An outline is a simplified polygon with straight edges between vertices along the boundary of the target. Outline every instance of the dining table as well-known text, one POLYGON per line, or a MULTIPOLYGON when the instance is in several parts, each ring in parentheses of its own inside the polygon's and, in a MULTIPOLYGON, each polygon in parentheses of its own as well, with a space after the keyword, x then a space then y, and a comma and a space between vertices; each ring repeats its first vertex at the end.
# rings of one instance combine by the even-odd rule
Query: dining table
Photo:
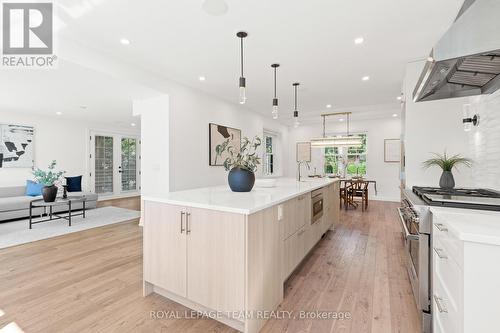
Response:
MULTIPOLYGON (((347 197, 343 197, 343 195, 347 195, 345 194, 347 183, 359 181, 366 182, 369 184, 367 185, 373 184, 375 194, 376 196, 378 192, 377 189, 377 184, 376 180, 371 179, 359 178, 341 178, 339 179, 340 183, 340 203, 342 208, 342 200, 344 200, 344 205, 346 209, 349 204, 347 201, 347 197)), ((366 202, 366 207, 368 207, 368 199, 366 202)), ((368 188, 365 190, 367 191, 366 195, 368 196, 368 188)), ((355 206, 357 205, 352 205, 355 206)))

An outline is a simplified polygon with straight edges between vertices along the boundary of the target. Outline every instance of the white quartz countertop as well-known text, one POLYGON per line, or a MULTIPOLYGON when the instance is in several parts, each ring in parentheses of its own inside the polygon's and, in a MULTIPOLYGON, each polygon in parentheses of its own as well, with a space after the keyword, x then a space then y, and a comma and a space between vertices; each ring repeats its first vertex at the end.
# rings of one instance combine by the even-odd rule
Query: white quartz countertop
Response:
POLYGON ((496 245, 500 245, 500 212, 492 211, 474 210, 454 208, 432 207, 430 208, 433 214, 433 215, 447 223, 449 231, 453 233, 455 236, 464 241, 475 242, 496 245))
POLYGON ((338 179, 332 178, 328 178, 314 179, 308 178, 300 182, 290 178, 278 178, 276 182, 276 186, 267 188, 254 186, 251 192, 240 193, 236 192, 232 192, 228 185, 202 188, 173 192, 167 194, 162 196, 143 196, 142 199, 146 201, 151 201, 160 202, 177 205, 230 212, 248 215, 275 205, 338 181, 338 179))

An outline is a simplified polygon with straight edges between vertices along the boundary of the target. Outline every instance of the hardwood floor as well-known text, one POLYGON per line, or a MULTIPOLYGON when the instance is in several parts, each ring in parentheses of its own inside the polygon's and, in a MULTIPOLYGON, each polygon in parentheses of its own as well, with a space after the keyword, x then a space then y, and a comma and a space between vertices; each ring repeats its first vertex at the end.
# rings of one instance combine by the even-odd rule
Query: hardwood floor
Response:
POLYGON ((97 206, 98 207, 102 207, 111 206, 141 211, 141 202, 140 196, 134 196, 132 197, 128 197, 120 198, 105 200, 98 201, 97 206))
MULTIPOLYGON (((151 311, 178 311, 182 316, 187 309, 158 295, 142 298, 142 231, 135 221, 78 232, 51 239, 0 250, 0 330, 7 325, 16 325, 25 332, 235 332, 231 328, 210 319, 151 319, 151 311)), ((270 320, 262 332, 421 332, 408 278, 403 265, 402 246, 396 212, 397 204, 372 202, 367 212, 355 211, 342 212, 342 222, 334 232, 329 232, 312 251, 310 255, 286 283, 285 298, 279 310, 297 311, 338 311, 349 312, 352 318, 343 320, 270 320)))

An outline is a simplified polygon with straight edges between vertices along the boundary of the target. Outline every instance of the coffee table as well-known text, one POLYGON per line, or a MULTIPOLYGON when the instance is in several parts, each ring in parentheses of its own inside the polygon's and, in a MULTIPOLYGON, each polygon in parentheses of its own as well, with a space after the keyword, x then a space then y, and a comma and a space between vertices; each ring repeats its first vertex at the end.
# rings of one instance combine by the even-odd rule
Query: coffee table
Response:
POLYGON ((85 196, 73 196, 65 198, 59 197, 53 202, 46 202, 42 199, 38 199, 30 201, 29 216, 29 229, 32 229, 32 225, 35 224, 52 221, 60 219, 64 219, 68 221, 70 227, 71 226, 72 218, 78 216, 83 216, 85 219, 86 207, 86 200, 87 200, 85 196), (33 217, 32 212, 34 207, 40 207, 49 208, 49 218, 43 220, 33 221, 33 217), (65 204, 68 208, 67 214, 63 213, 61 214, 53 212, 53 207, 58 206, 64 206, 65 204), (74 214, 73 208, 74 209, 72 204, 76 202, 82 202, 83 207, 82 212, 74 214))

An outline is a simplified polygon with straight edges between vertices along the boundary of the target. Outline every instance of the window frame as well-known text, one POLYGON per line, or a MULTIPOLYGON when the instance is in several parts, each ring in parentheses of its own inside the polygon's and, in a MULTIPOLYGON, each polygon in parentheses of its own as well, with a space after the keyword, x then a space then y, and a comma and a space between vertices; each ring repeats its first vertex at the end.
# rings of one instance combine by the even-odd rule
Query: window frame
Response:
MULTIPOLYGON (((345 176, 350 175, 360 175, 364 176, 367 175, 368 165, 368 134, 365 132, 360 132, 358 133, 352 133, 349 135, 358 135, 363 137, 363 143, 362 152, 360 152, 360 148, 348 147, 328 147, 324 148, 323 152, 324 164, 324 170, 325 174, 340 174, 339 166, 340 164, 340 159, 345 159, 348 163, 345 169, 345 176), (349 172, 349 166, 354 164, 356 162, 350 162, 349 156, 357 156, 357 160, 361 157, 363 167, 360 171, 360 166, 357 166, 357 172, 349 172), (335 161, 334 165, 327 163, 327 159, 333 157, 335 161), (327 151, 331 150, 333 153, 327 151), (354 152, 352 150, 358 150, 354 152), (331 169, 329 168, 331 165, 331 169)), ((340 134, 329 134, 329 136, 342 135, 340 134)))

